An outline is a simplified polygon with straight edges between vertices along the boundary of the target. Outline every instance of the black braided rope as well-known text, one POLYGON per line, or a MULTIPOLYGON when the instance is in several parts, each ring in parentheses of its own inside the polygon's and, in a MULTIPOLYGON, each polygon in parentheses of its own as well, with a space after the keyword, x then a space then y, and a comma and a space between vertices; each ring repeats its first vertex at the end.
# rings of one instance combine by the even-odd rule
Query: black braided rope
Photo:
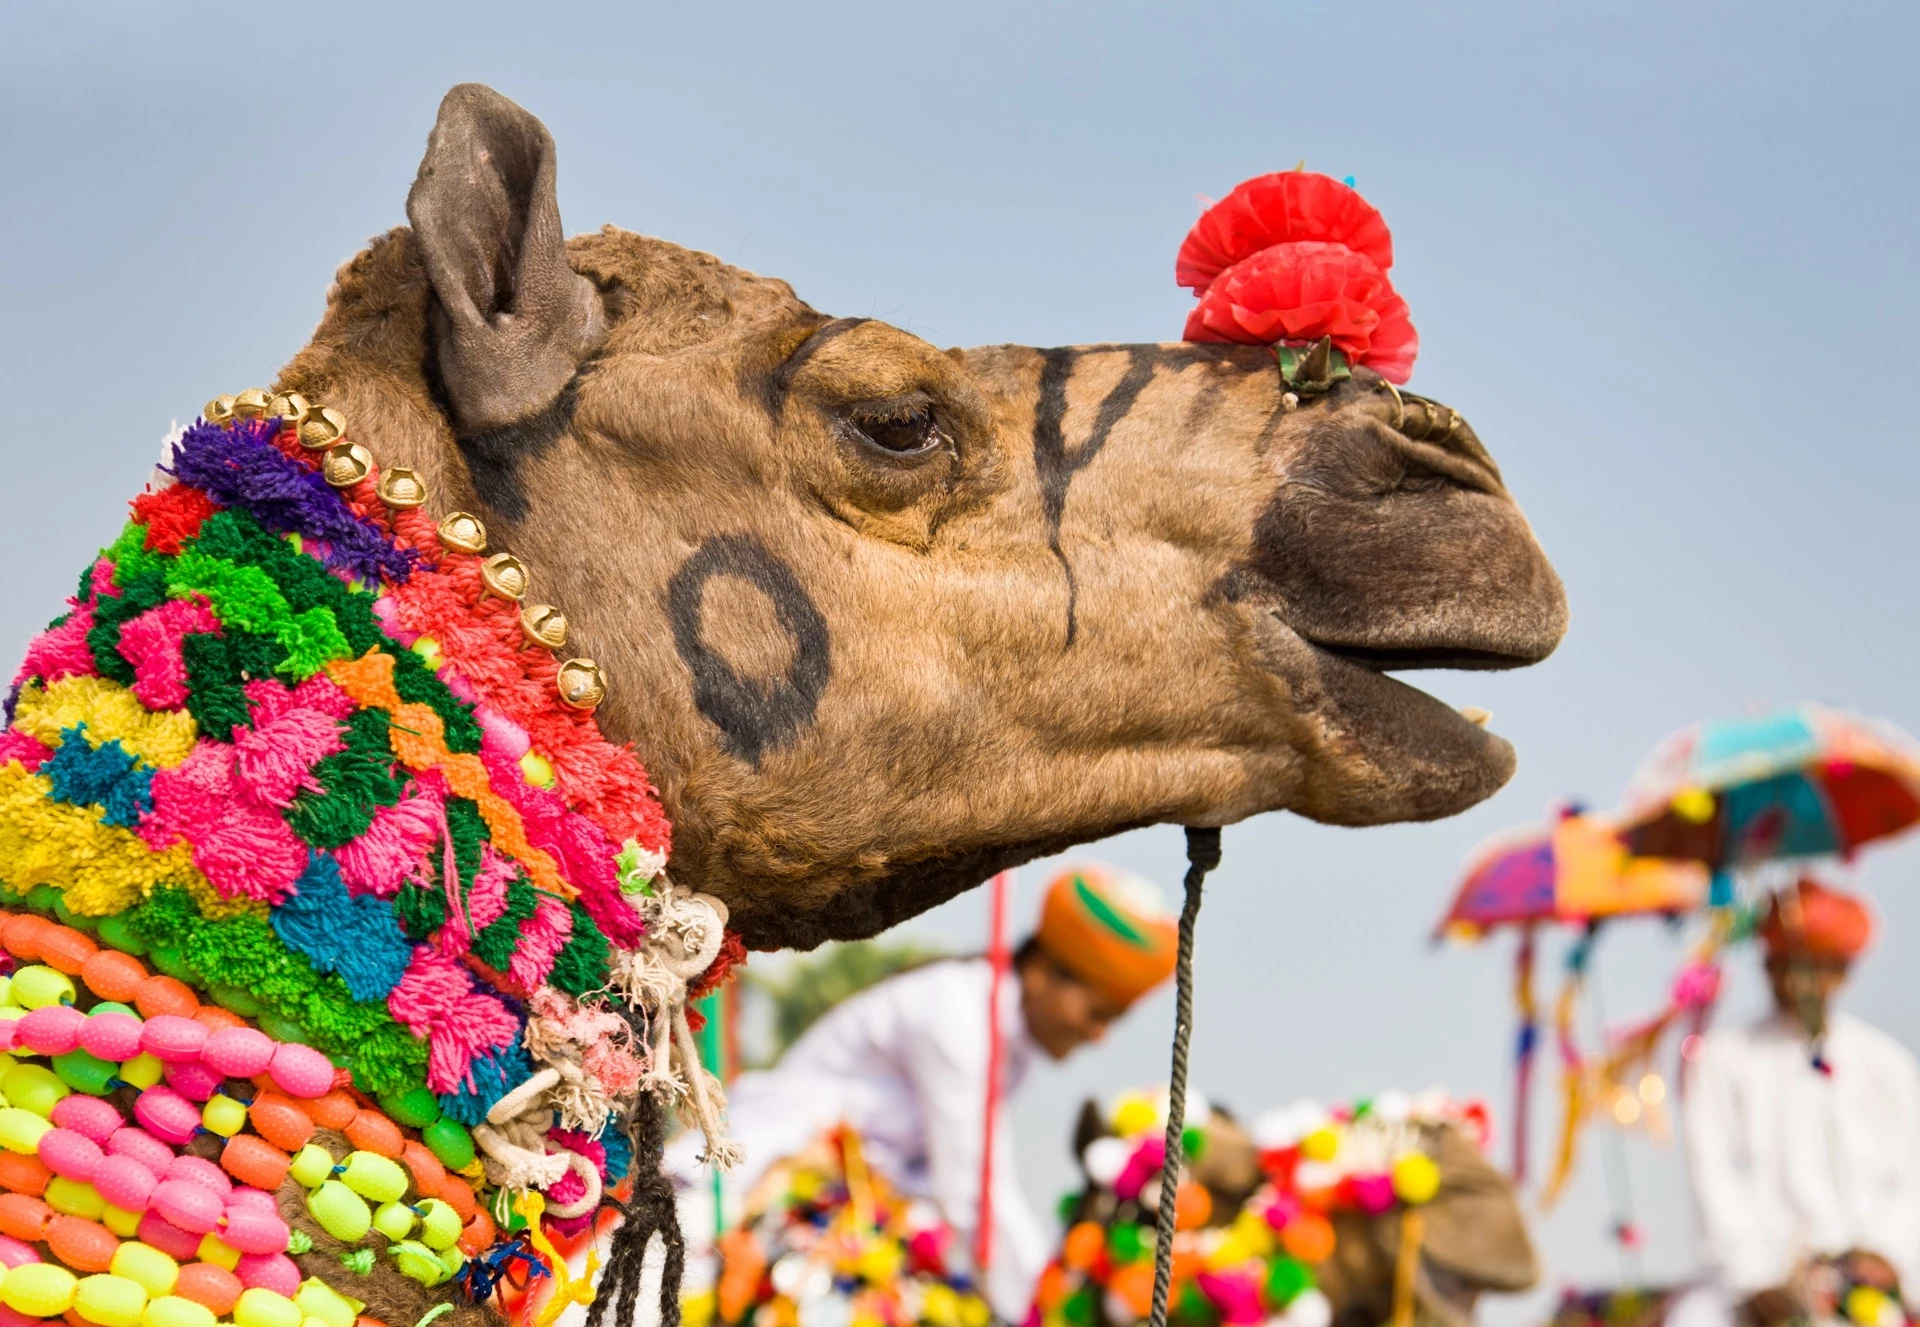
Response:
POLYGON ((643 1093, 634 1111, 633 1129, 635 1185, 632 1199, 621 1207, 622 1221, 611 1237, 606 1269, 587 1314, 586 1327, 599 1327, 611 1306, 616 1327, 630 1327, 638 1322, 638 1298, 642 1289, 646 1248, 655 1232, 663 1237, 665 1256, 659 1306, 659 1327, 680 1327, 680 1290, 685 1261, 685 1246, 671 1184, 662 1167, 668 1115, 659 1093, 643 1093))
POLYGON ((1185 896, 1179 924, 1176 972, 1176 1019, 1173 1038, 1164 1160, 1160 1178, 1155 1251, 1155 1270, 1149 1327, 1166 1327, 1175 1218, 1175 1197, 1183 1156, 1184 1109, 1189 1047, 1193 1022, 1192 993, 1192 959, 1195 929, 1205 877, 1221 861, 1221 834, 1218 828, 1188 828, 1186 832, 1188 867, 1184 883, 1185 896))

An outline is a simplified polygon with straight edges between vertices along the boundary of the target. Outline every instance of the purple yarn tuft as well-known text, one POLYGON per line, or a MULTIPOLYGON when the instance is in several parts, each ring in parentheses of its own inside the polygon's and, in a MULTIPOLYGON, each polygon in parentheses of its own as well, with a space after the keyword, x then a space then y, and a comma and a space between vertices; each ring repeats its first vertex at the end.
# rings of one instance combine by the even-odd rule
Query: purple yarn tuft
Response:
POLYGON ((170 470, 181 481, 204 489, 219 505, 245 510, 264 527, 278 534, 298 533, 303 538, 326 542, 323 562, 366 580, 406 581, 416 563, 413 550, 396 547, 381 529, 356 517, 324 479, 283 454, 272 441, 280 425, 275 420, 246 420, 226 428, 200 421, 187 430, 177 447, 170 470))

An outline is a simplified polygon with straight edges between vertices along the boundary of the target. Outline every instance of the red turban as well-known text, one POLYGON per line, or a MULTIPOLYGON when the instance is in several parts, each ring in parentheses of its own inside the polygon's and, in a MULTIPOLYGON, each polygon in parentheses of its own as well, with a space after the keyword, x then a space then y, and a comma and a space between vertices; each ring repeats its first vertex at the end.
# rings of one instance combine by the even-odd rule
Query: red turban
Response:
POLYGON ((1803 878, 1789 891, 1776 892, 1759 932, 1769 955, 1806 958, 1821 961, 1851 962, 1866 948, 1874 929, 1873 915, 1864 901, 1857 897, 1803 878), (1797 902, 1784 896, 1790 892, 1797 895, 1797 902))
POLYGON ((1064 870, 1049 883, 1036 937, 1041 948, 1060 965, 1115 1002, 1126 1007, 1171 975, 1176 959, 1177 925, 1166 913, 1158 891, 1151 883, 1111 867, 1088 863, 1064 870))

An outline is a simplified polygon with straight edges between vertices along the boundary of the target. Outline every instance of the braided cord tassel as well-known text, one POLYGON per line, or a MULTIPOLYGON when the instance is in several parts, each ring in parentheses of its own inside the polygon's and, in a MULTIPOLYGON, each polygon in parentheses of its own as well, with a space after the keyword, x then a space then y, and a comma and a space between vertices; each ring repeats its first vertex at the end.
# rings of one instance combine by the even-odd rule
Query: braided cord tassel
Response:
POLYGON ((1192 997, 1192 960, 1194 936, 1205 877, 1221 860, 1221 834, 1219 828, 1186 828, 1188 867, 1184 882, 1185 895, 1179 924, 1176 972, 1176 1019, 1172 1048, 1168 1114, 1158 1205, 1154 1275, 1150 1327, 1166 1327, 1171 1276, 1177 1184, 1183 1160, 1183 1137, 1188 1054, 1193 1022, 1192 997))

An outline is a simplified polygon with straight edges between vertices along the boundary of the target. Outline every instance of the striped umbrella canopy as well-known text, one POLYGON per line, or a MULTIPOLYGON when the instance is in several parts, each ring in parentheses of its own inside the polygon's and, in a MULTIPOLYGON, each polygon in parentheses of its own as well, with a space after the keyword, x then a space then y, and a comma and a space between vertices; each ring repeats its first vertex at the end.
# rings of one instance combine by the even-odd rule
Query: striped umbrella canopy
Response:
POLYGON ((1718 873, 1775 859, 1852 853, 1865 844, 1902 832, 1920 821, 1920 744, 1895 725, 1816 705, 1806 705, 1761 716, 1704 722, 1684 729, 1661 742, 1631 781, 1620 817, 1626 843, 1636 854, 1696 860, 1718 873))

